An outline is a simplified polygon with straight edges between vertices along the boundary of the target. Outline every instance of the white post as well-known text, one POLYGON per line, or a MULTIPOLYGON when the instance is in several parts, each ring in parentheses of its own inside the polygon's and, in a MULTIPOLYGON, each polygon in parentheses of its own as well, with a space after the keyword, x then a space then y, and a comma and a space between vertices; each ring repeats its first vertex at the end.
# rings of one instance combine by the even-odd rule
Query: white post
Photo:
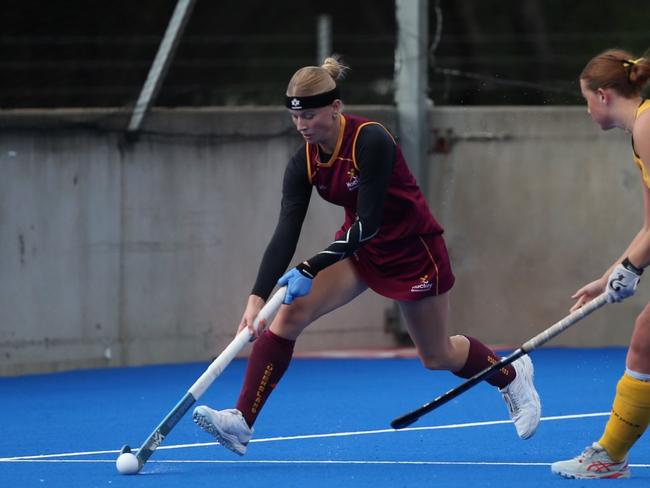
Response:
POLYGON ((427 80, 428 64, 428 13, 427 0, 396 0, 396 18, 398 26, 398 34, 395 58, 395 99, 397 108, 398 136, 405 157, 425 196, 427 195, 427 176, 426 165, 429 140, 427 80))
POLYGON ((320 66, 325 58, 332 54, 332 40, 333 36, 332 31, 332 19, 330 15, 322 14, 317 17, 317 56, 316 65, 320 66))
MULTIPOLYGON (((428 148, 429 142, 427 81, 428 63, 428 15, 427 0, 396 0, 397 43, 395 55, 395 99, 397 111, 397 135, 404 155, 425 197, 428 197, 427 165, 428 148)), ((407 336, 407 330, 398 305, 395 301, 391 313, 394 331, 399 338, 407 336)))

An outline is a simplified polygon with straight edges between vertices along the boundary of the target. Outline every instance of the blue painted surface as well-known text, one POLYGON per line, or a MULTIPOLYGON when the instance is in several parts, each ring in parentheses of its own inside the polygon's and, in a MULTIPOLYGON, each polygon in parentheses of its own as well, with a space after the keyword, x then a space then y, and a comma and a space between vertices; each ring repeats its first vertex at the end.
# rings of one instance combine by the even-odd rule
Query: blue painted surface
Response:
MULTIPOLYGON (((334 487, 467 486, 478 482, 483 486, 507 487, 534 486, 591 486, 589 482, 567 481, 551 475, 548 463, 573 456, 599 437, 607 417, 543 421, 537 434, 527 442, 518 439, 511 424, 460 426, 442 429, 389 431, 389 420, 432 399, 462 381, 449 373, 425 371, 416 359, 344 360, 295 359, 255 425, 255 436, 246 456, 241 458, 217 445, 195 446, 213 440, 194 425, 188 412, 137 476, 118 475, 113 464, 123 443, 138 447, 208 365, 200 364, 95 370, 0 379, 0 458, 91 452, 97 454, 65 455, 31 461, 0 461, 0 486, 35 487, 170 487, 259 486, 334 487), (323 437, 329 433, 350 433, 346 435, 323 437)), ((548 348, 531 354, 536 367, 536 383, 543 402, 543 417, 609 411, 617 380, 624 370, 624 348, 575 350, 548 348)), ((483 383, 421 419, 412 428, 507 420, 507 413, 497 390, 483 383)), ((246 362, 236 359, 199 401, 220 409, 234 406, 246 362)), ((650 465, 650 443, 646 434, 633 449, 630 463, 650 465)), ((626 487, 650 486, 650 467, 633 468, 633 478, 622 482, 626 487)))

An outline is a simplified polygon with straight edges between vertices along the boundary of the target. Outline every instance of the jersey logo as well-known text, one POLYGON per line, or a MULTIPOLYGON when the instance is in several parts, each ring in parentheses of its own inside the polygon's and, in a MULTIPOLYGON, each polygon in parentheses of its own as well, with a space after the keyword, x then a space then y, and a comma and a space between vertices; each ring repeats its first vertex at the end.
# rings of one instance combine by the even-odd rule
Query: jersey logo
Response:
POLYGON ((432 286, 432 284, 430 280, 429 279, 428 275, 423 276, 419 278, 420 283, 417 285, 412 286, 410 291, 414 293, 421 292, 425 292, 431 290, 432 286))
POLYGON ((355 189, 359 186, 360 182, 358 175, 358 173, 354 168, 347 171, 347 176, 348 174, 349 179, 346 183, 346 185, 349 191, 351 191, 355 189))

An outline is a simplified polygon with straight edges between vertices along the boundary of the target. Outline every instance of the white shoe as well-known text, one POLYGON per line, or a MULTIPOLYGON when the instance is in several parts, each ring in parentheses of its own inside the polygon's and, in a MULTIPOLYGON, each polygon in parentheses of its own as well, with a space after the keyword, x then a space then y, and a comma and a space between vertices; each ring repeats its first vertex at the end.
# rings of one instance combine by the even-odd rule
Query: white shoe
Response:
POLYGON ((539 424, 541 415, 541 404, 539 396, 534 386, 533 381, 534 374, 531 360, 526 354, 519 359, 512 363, 516 373, 515 379, 505 387, 500 390, 509 412, 510 418, 513 420, 518 436, 523 439, 527 439, 533 436, 539 424))
POLYGON ((552 472, 566 478, 579 479, 586 479, 629 478, 631 473, 628 464, 627 459, 617 462, 613 461, 609 456, 606 450, 595 441, 591 446, 586 448, 582 454, 570 460, 556 462, 551 465, 552 472))
POLYGON ((193 414, 193 421, 205 431, 213 436, 218 440, 220 444, 241 456, 245 454, 249 442, 254 431, 247 424, 240 411, 236 409, 229 409, 218 411, 202 405, 195 408, 193 414))

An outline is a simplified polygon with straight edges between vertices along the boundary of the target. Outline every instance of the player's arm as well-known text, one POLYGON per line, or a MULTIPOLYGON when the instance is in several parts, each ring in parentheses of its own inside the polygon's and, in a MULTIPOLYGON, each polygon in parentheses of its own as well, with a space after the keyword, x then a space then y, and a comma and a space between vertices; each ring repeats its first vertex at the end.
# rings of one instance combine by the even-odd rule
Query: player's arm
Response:
POLYGON ((382 221, 384 203, 394 163, 396 151, 395 143, 388 133, 379 125, 373 124, 363 128, 357 141, 357 151, 356 158, 359 169, 360 183, 357 198, 357 217, 346 233, 339 239, 331 243, 328 247, 309 259, 304 261, 281 277, 277 284, 290 286, 284 302, 289 304, 294 298, 305 295, 309 292, 312 279, 323 269, 349 256, 378 233, 382 221))
MULTIPOLYGON (((627 251, 627 259, 638 268, 642 269, 650 265, 650 191, 644 182, 643 186, 644 208, 644 225, 630 246, 627 251)), ((633 133, 634 147, 637 154, 647 167, 650 163, 650 113, 646 112, 640 116, 635 125, 633 133)))
MULTIPOLYGON (((650 191, 643 181, 644 224, 630 244, 622 257, 612 268, 607 280, 606 291, 610 302, 619 302, 634 294, 644 269, 650 262, 650 191)), ((645 165, 650 161, 650 114, 646 114, 636 121, 633 132, 634 149, 645 165)))
POLYGON ((604 274, 602 279, 605 280, 611 273, 615 267, 627 257, 634 264, 638 258, 641 263, 641 259, 636 256, 640 247, 642 249, 645 247, 644 242, 648 237, 648 233, 650 232, 650 191, 643 180, 641 180, 642 193, 643 197, 644 217, 643 227, 640 229, 621 256, 616 260, 604 274), (632 253, 636 255, 631 258, 629 257, 632 253))
POLYGON ((283 180, 282 199, 279 218, 275 230, 263 256, 255 283, 251 293, 263 301, 268 298, 278 279, 286 269, 295 251, 309 203, 312 187, 308 179, 304 145, 292 158, 286 168, 283 180))

